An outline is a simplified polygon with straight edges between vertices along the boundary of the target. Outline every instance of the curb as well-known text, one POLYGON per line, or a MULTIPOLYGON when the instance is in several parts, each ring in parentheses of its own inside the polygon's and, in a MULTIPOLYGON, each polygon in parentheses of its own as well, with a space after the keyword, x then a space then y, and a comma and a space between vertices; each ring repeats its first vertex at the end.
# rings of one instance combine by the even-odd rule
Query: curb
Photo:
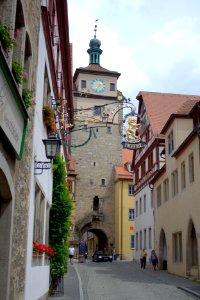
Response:
POLYGON ((198 293, 194 291, 193 291, 190 289, 184 287, 178 286, 177 287, 177 288, 187 292, 188 293, 189 293, 195 296, 200 299, 200 293, 198 293))

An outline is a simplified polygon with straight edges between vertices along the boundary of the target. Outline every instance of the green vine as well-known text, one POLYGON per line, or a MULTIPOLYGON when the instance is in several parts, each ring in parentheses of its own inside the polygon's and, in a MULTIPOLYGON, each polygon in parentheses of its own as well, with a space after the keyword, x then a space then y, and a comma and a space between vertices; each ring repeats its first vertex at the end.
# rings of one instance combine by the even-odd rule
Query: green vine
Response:
POLYGON ((72 207, 72 201, 68 190, 66 184, 66 176, 65 163, 62 159, 61 155, 59 154, 54 162, 53 167, 54 172, 53 175, 53 188, 52 207, 50 213, 49 238, 50 245, 56 252, 56 256, 52 257, 50 267, 52 281, 56 276, 62 276, 66 272, 67 268, 67 253, 68 255, 67 239, 69 235, 70 220, 70 216, 72 207))

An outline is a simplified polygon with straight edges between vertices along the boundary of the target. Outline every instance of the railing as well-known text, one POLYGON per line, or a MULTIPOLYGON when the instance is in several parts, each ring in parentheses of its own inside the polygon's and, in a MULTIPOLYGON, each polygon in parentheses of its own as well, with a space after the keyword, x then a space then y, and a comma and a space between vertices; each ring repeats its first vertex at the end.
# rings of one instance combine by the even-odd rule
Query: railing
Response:
POLYGON ((52 296, 63 296, 64 294, 64 276, 51 276, 51 281, 49 291, 49 295, 52 296))

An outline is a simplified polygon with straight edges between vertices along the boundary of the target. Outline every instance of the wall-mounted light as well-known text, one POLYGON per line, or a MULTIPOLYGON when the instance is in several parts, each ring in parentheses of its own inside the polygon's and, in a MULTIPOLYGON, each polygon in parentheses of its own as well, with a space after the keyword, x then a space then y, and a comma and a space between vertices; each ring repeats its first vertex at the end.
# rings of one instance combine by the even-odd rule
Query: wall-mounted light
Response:
POLYGON ((42 161, 36 161, 35 159, 35 164, 34 169, 37 170, 41 170, 38 172, 35 171, 34 175, 39 175, 43 173, 43 170, 50 169, 53 159, 55 159, 59 150, 61 144, 61 140, 59 139, 54 135, 51 135, 47 138, 49 139, 43 139, 43 141, 45 148, 45 153, 47 158, 51 160, 46 162, 42 161))
POLYGON ((152 191, 154 187, 155 186, 151 183, 149 183, 149 187, 152 191))

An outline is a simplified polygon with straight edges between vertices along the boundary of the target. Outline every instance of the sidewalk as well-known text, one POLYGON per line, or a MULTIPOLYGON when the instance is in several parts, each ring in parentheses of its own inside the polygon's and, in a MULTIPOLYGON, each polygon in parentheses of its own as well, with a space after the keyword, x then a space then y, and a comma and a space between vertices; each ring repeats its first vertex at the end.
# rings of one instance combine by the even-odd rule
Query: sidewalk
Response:
POLYGON ((79 276, 76 270, 75 264, 71 265, 69 263, 68 267, 68 271, 64 276, 64 295, 59 297, 55 296, 54 297, 50 296, 49 295, 48 300, 83 300, 81 287, 79 287, 79 276))

